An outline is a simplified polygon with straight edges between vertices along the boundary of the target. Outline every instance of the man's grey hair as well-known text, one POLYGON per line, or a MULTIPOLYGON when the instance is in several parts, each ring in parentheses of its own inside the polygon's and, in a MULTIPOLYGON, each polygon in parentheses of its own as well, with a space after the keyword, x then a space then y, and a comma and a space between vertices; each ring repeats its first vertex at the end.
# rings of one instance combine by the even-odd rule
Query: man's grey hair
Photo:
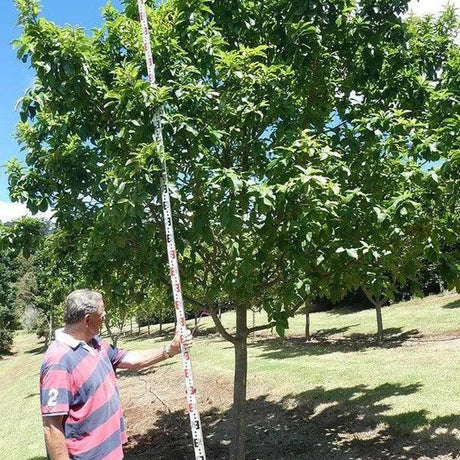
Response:
POLYGON ((64 320, 66 325, 72 325, 78 323, 83 319, 85 315, 97 312, 98 309, 102 301, 102 296, 99 292, 86 289, 80 289, 74 291, 67 296, 65 303, 64 320))

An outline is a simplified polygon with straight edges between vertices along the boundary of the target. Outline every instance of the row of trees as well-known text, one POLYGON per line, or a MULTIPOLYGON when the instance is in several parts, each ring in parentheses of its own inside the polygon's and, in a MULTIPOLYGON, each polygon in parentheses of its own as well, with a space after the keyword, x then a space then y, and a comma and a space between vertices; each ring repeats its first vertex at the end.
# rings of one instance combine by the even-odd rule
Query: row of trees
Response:
MULTIPOLYGON (((78 265, 69 259, 65 260, 66 254, 62 250, 60 234, 53 227, 52 222, 31 218, 23 218, 0 227, 1 256, 0 263, 0 317, 2 328, 0 332, 0 352, 9 351, 13 341, 13 332, 22 327, 44 339, 44 349, 54 335, 54 330, 63 325, 63 305, 65 297, 74 289, 87 286, 87 281, 80 271, 78 265)), ((155 324, 174 321, 174 312, 171 307, 172 299, 165 286, 153 286, 139 296, 136 303, 132 300, 121 309, 111 310, 106 319, 106 328, 114 345, 126 328, 128 320, 131 325, 134 317, 139 326, 155 324)), ((194 307, 188 305, 186 313, 191 319, 198 313, 194 307)))
MULTIPOLYGON (((63 269, 60 255, 54 252, 53 241, 56 237, 51 222, 26 218, 15 222, 10 222, 2 230, 0 226, 0 240, 2 244, 2 252, 0 278, 2 286, 1 314, 2 322, 2 337, 0 351, 8 351, 12 343, 13 332, 21 327, 36 333, 39 338, 44 338, 44 348, 46 348, 56 328, 62 326, 62 315, 63 302, 67 294, 76 288, 86 286, 85 279, 74 266, 71 274, 68 269, 63 269), (24 241, 24 231, 29 236, 35 233, 35 237, 29 241, 24 241)), ((159 325, 160 333, 164 323, 174 323, 175 315, 172 307, 173 299, 166 285, 154 285, 139 299, 138 303, 130 303, 122 311, 110 311, 106 318, 106 329, 115 344, 122 333, 133 333, 133 319, 139 332, 141 327, 147 327, 150 335, 150 325, 159 325)), ((368 308, 372 303, 365 300, 364 292, 360 295, 359 291, 353 291, 339 302, 333 302, 329 299, 312 297, 312 303, 303 305, 301 310, 306 314, 305 337, 310 341, 310 311, 314 311, 359 304, 363 308, 368 308)), ((423 289, 422 295, 442 292, 448 285, 443 279, 441 267, 427 260, 417 279, 423 289)), ((194 304, 186 303, 186 318, 195 320, 197 326, 200 316, 208 316, 208 311, 194 304)), ((408 296, 410 286, 403 286, 397 294, 397 299, 408 296)), ((218 312, 219 319, 223 310, 233 309, 230 304, 222 304, 218 312)), ((455 256, 455 246, 448 251, 450 256, 455 256)))
POLYGON ((19 57, 36 71, 35 82, 22 99, 18 139, 26 151, 26 169, 14 160, 8 164, 11 198, 25 203, 33 211, 54 208, 56 227, 51 246, 58 276, 62 270, 104 293, 114 316, 125 317, 130 306, 141 301, 153 286, 168 286, 168 274, 160 205, 159 175, 165 160, 169 167, 176 235, 185 299, 196 308, 208 308, 220 333, 235 346, 234 410, 232 458, 244 459, 245 406, 247 365, 248 309, 264 309, 268 324, 282 335, 291 316, 314 296, 338 300, 351 290, 362 289, 377 308, 380 340, 383 333, 380 306, 403 286, 417 293, 419 272, 427 260, 437 265, 444 281, 459 288, 459 182, 459 49, 455 41, 459 21, 451 7, 439 19, 404 17, 408 0, 248 1, 170 0, 148 10, 159 87, 151 90, 146 75, 136 2, 125 0, 123 13, 108 5, 103 12, 104 24, 89 35, 79 28, 59 27, 39 16, 38 0, 17 0, 22 36, 16 43, 19 57), (163 118, 166 152, 159 151, 153 140, 152 116, 161 107, 166 107, 163 118), (236 332, 231 334, 221 324, 217 312, 221 305, 230 305, 236 314, 236 332))

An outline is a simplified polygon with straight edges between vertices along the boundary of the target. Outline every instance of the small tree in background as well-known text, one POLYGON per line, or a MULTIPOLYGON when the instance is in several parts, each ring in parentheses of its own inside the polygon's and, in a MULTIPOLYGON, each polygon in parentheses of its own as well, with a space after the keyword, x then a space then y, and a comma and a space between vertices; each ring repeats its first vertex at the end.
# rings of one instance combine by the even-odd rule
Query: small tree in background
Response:
MULTIPOLYGON (((21 277, 24 258, 28 258, 42 238, 45 225, 42 221, 30 218, 21 218, 16 221, 0 226, 0 318, 1 350, 8 350, 13 340, 13 333, 21 324, 20 319, 25 308, 24 302, 30 302, 32 294, 28 286, 18 286, 17 282, 21 277), (18 294, 23 296, 18 298, 18 294)), ((33 276, 29 281, 33 284, 33 276)))
POLYGON ((19 323, 15 308, 15 295, 14 284, 17 279, 18 274, 19 264, 16 256, 11 249, 0 249, 0 353, 9 351, 13 342, 13 333, 17 328, 19 323))
POLYGON ((39 338, 43 337, 45 348, 53 336, 54 330, 62 324, 63 301, 78 281, 78 267, 71 258, 67 256, 67 248, 69 244, 63 236, 63 232, 53 232, 51 223, 40 219, 25 217, 13 222, 0 232, 0 243, 18 256, 20 267, 18 279, 15 285, 16 293, 15 301, 18 312, 23 319, 23 324, 28 330, 36 333, 39 338))

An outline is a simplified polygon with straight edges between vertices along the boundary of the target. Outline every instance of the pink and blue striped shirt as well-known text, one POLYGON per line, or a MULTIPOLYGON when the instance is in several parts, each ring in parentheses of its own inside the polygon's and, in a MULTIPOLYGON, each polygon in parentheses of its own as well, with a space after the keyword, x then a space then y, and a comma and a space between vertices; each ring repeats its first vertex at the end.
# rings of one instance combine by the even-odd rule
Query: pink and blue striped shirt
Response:
POLYGON ((50 346, 45 354, 40 373, 40 395, 42 416, 64 416, 64 432, 68 451, 71 459, 76 460, 119 460, 123 458, 122 445, 127 441, 118 389, 116 383, 115 369, 125 356, 126 351, 113 347, 97 336, 88 344, 78 340, 58 329, 56 339, 50 346))

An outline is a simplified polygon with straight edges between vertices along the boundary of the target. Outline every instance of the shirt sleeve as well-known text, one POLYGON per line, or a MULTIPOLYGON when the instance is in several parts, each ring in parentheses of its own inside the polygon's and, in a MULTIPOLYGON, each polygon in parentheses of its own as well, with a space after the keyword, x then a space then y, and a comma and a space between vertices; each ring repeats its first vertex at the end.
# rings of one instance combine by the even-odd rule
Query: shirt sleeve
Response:
POLYGON ((119 349, 113 345, 109 345, 108 350, 108 355, 114 369, 116 369, 125 356, 127 352, 127 350, 123 349, 119 349))
POLYGON ((72 397, 71 379, 67 370, 62 365, 56 364, 51 364, 42 370, 40 378, 40 390, 41 412, 43 416, 65 415, 69 413, 69 408, 72 397))

